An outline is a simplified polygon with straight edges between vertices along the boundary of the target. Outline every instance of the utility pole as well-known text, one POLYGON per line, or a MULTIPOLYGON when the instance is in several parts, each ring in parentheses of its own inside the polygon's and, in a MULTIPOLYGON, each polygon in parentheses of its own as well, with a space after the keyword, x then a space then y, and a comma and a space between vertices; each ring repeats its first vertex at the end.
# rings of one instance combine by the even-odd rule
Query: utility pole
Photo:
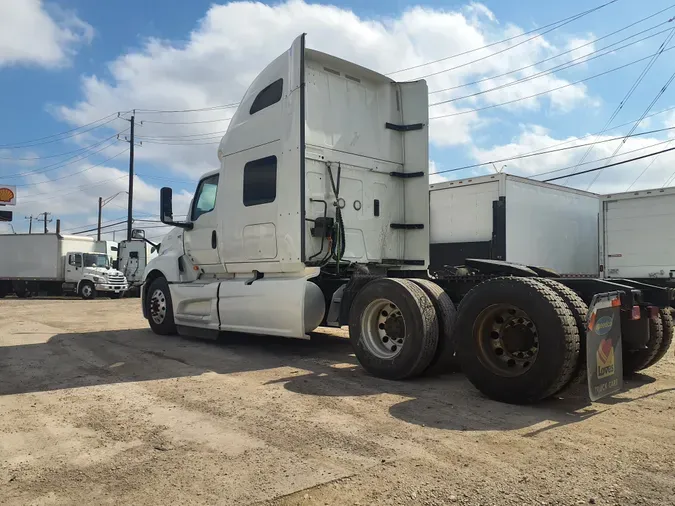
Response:
POLYGON ((52 222, 51 215, 52 214, 48 212, 44 212, 39 214, 37 218, 35 218, 35 221, 42 221, 44 224, 44 233, 47 234, 48 232, 48 223, 52 222))
POLYGON ((31 215, 27 217, 24 218, 28 220, 29 220, 29 234, 33 233, 32 232, 32 224, 34 217, 31 215))
POLYGON ((101 241, 101 225, 103 201, 102 197, 99 197, 98 202, 98 214, 97 235, 97 241, 101 241))
POLYGON ((134 171, 134 158, 135 136, 135 111, 134 109, 130 118, 131 119, 121 118, 130 122, 130 137, 124 137, 124 140, 130 144, 129 172, 128 191, 128 206, 127 229, 127 240, 131 240, 132 221, 133 211, 133 193, 134 171))

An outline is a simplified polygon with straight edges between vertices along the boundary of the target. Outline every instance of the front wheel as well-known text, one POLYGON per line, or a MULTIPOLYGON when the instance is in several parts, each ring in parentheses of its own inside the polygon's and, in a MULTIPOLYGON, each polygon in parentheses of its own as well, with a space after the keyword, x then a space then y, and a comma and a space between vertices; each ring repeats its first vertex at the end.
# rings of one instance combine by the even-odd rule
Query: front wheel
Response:
POLYGON ((154 280, 150 285, 147 292, 148 296, 146 300, 148 319, 150 326, 155 333, 161 335, 171 335, 177 332, 174 320, 171 295, 168 283, 165 278, 161 277, 154 280))
POLYGON ((95 287, 91 282, 87 281, 83 281, 80 285, 79 293, 82 299, 87 300, 91 300, 96 298, 97 293, 95 287))

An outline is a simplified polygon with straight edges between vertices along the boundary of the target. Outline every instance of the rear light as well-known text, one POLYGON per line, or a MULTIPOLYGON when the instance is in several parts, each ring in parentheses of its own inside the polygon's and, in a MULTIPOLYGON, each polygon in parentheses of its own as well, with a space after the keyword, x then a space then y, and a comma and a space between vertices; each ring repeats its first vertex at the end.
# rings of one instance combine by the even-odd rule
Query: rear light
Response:
POLYGON ((655 306, 649 306, 648 311, 649 309, 649 316, 653 318, 658 316, 659 312, 659 308, 655 306))
POLYGON ((632 307, 631 314, 631 320, 639 320, 641 317, 640 307, 636 305, 632 307))

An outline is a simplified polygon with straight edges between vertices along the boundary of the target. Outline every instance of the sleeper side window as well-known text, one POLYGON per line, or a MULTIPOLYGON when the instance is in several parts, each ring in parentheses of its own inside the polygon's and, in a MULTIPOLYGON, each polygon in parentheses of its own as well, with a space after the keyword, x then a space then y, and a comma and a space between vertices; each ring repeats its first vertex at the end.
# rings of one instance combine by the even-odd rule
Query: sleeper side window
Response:
POLYGON ((249 113, 252 115, 259 111, 264 109, 280 101, 282 97, 283 87, 283 79, 278 79, 259 92, 251 105, 249 113))

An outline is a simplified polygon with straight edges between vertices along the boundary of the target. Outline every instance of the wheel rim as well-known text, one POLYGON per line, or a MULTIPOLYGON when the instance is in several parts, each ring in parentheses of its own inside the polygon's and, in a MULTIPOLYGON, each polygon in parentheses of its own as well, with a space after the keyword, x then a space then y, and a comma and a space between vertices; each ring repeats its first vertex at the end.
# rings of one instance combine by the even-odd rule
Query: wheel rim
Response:
POLYGON ((539 335, 536 327, 526 312, 509 304, 497 304, 488 307, 481 312, 474 325, 474 338, 478 344, 479 360, 495 374, 511 377, 522 375, 530 369, 536 360, 539 349, 539 335))
POLYGON ((82 292, 85 297, 90 297, 92 293, 92 289, 89 285, 85 285, 82 289, 82 292))
POLYGON ((155 323, 162 324, 166 316, 167 307, 165 293, 160 289, 156 289, 153 293, 150 302, 150 311, 151 317, 155 323))
POLYGON ((362 315, 361 326, 364 344, 370 353, 381 359, 391 359, 400 354, 405 342, 406 328, 405 321, 399 308, 388 299, 378 299, 371 302, 366 308, 362 315))

